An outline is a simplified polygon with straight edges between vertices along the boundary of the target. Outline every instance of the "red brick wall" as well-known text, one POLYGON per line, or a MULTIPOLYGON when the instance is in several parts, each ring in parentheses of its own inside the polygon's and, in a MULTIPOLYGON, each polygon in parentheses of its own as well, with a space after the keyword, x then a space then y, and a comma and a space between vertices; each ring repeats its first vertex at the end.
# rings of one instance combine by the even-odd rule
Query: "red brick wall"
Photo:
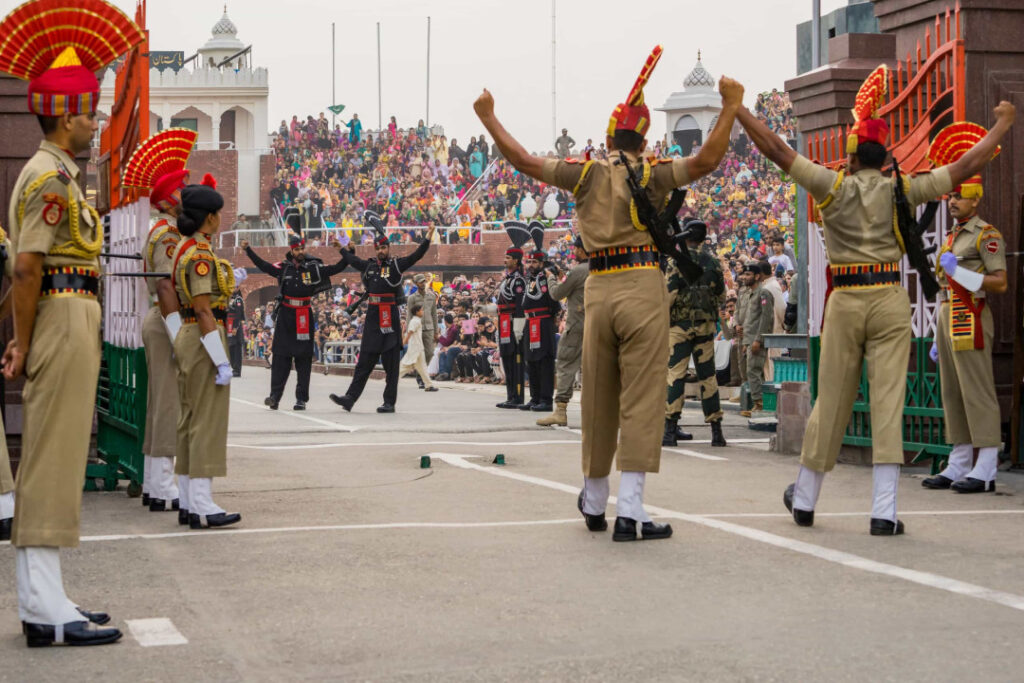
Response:
POLYGON ((274 185, 275 175, 275 156, 270 154, 260 156, 259 169, 259 208, 261 215, 266 211, 272 211, 272 203, 270 197, 270 192, 274 185))
POLYGON ((206 173, 210 173, 217 181, 217 189, 225 199, 225 205, 221 213, 223 229, 227 230, 237 217, 238 154, 236 150, 195 150, 189 160, 190 182, 199 183, 206 173))

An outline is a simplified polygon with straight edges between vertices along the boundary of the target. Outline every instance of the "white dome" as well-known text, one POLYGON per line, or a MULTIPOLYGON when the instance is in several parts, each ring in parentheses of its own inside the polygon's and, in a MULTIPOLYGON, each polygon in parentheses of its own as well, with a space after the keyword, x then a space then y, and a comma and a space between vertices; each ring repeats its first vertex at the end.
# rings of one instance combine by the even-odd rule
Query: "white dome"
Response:
POLYGON ((212 36, 199 50, 203 55, 211 54, 217 62, 220 59, 243 49, 246 45, 237 38, 237 27, 228 17, 225 4, 223 17, 212 27, 212 36))
POLYGON ((237 28, 227 15, 226 4, 224 7, 224 13, 219 21, 215 25, 212 30, 213 36, 226 35, 235 36, 237 33, 237 28))
POLYGON ((698 60, 696 64, 684 81, 684 88, 688 90, 691 89, 702 89, 713 90, 716 84, 715 80, 711 74, 705 69, 701 61, 700 51, 698 54, 698 60))

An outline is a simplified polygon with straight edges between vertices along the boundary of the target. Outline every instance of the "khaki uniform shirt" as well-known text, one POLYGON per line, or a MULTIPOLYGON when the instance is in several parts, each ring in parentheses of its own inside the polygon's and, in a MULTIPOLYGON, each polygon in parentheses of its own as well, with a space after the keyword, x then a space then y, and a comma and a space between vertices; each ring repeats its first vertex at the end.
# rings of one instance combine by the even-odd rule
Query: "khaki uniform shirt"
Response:
POLYGON ((230 265, 217 259, 206 237, 199 233, 195 234, 196 243, 192 244, 190 238, 182 239, 175 252, 174 259, 176 266, 173 272, 175 288, 181 305, 191 307, 193 299, 197 296, 206 294, 211 296, 211 306, 217 308, 225 308, 234 287, 234 280, 230 265), (220 268, 220 280, 217 276, 220 268))
POLYGON ((566 299, 566 315, 564 333, 566 337, 576 333, 582 338, 584 318, 584 295, 585 283, 589 273, 589 265, 586 261, 574 266, 569 272, 563 282, 552 284, 549 289, 549 293, 553 299, 558 300, 566 299))
POLYGON ((755 341, 764 342, 763 335, 773 333, 775 325, 775 314, 774 295, 762 284, 752 291, 743 325, 743 345, 747 346, 755 341))
POLYGON ((413 304, 419 303, 423 308, 422 324, 423 331, 432 331, 436 330, 438 326, 437 305, 437 297, 433 290, 427 292, 417 291, 409 296, 406 305, 406 310, 411 311, 413 304))
POLYGON ((10 238, 17 253, 45 253, 43 267, 74 266, 99 269, 98 254, 102 244, 102 229, 78 183, 79 167, 68 153, 53 143, 44 140, 36 153, 24 167, 16 182, 9 211, 10 238))
MULTIPOLYGON (((573 192, 576 199, 576 210, 585 250, 591 253, 613 247, 654 246, 654 242, 647 230, 640 230, 633 223, 630 215, 631 197, 627 180, 627 171, 621 164, 617 152, 613 152, 609 159, 583 162, 549 159, 545 160, 541 178, 544 182, 573 192)), ((662 207, 671 190, 689 184, 688 159, 659 160, 641 168, 638 156, 626 152, 627 160, 638 174, 649 168, 649 177, 646 185, 654 207, 662 207)))
MULTIPOLYGON (((173 259, 181 237, 176 227, 175 219, 167 214, 159 213, 155 222, 150 231, 144 253, 147 272, 156 273, 170 273, 173 267, 173 259)), ((151 295, 156 295, 156 290, 158 278, 145 278, 148 289, 151 295)))
MULTIPOLYGON (((954 227, 952 249, 948 249, 943 244, 942 251, 950 250, 958 258, 958 267, 986 274, 990 274, 1007 268, 1006 261, 1005 243, 1001 234, 997 229, 983 221, 975 215, 962 226, 954 227)), ((945 274, 941 267, 937 267, 938 282, 944 287, 948 286, 945 274)), ((983 295, 983 291, 974 295, 983 295)))
MULTIPOLYGON (((830 264, 870 264, 899 262, 903 255, 894 232, 894 180, 873 169, 864 169, 852 174, 841 175, 798 154, 790 170, 790 175, 807 190, 818 204, 823 219, 825 243, 830 264)), ((940 167, 929 173, 923 173, 908 179, 905 175, 907 200, 915 206, 948 193, 953 190, 948 167, 940 167)))

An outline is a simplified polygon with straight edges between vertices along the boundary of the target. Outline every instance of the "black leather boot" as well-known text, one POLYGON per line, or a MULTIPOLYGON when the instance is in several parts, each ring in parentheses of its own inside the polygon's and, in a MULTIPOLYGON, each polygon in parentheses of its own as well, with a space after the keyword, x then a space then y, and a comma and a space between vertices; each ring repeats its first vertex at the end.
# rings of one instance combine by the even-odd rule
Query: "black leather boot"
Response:
POLYGON ((674 447, 678 445, 678 438, 676 432, 678 418, 665 418, 662 446, 667 446, 674 447))
POLYGON ((712 437, 711 446, 716 447, 725 447, 727 444, 722 431, 722 424, 721 420, 710 422, 712 437))

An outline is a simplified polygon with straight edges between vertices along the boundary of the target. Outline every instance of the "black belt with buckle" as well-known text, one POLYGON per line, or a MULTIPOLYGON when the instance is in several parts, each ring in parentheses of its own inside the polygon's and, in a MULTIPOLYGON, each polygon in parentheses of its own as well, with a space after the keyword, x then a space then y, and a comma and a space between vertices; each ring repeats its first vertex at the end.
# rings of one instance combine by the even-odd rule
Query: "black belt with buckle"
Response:
POLYGON ((589 255, 589 271, 598 273, 637 268, 654 267, 659 266, 659 254, 655 249, 647 247, 614 248, 595 252, 589 255))
POLYGON ((95 297, 98 292, 99 278, 95 276, 72 272, 51 271, 43 274, 41 280, 40 293, 42 297, 68 294, 95 297))
POLYGON ((309 307, 311 304, 311 298, 298 298, 282 297, 282 303, 283 305, 294 308, 300 308, 309 307))
POLYGON ((835 289, 878 286, 897 284, 901 284, 901 277, 900 272, 886 272, 870 272, 838 274, 833 274, 832 279, 833 288, 835 289))
MULTIPOLYGON (((194 308, 188 307, 182 307, 179 312, 183 324, 193 324, 197 322, 197 317, 194 308)), ((213 315, 217 323, 222 325, 226 322, 227 316, 227 310, 223 308, 212 308, 213 315)))

